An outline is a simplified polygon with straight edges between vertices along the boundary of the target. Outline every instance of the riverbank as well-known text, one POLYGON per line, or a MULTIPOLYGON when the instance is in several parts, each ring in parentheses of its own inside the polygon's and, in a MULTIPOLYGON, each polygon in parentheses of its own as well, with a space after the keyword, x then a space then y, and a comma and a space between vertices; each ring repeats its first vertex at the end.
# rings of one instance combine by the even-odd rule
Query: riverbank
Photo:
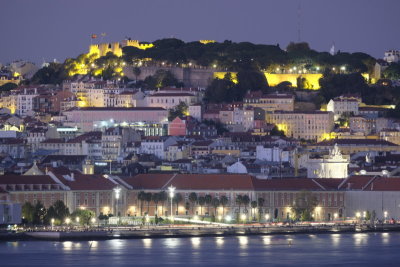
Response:
POLYGON ((59 241, 86 240, 130 239, 155 238, 182 237, 219 236, 267 235, 300 234, 318 234, 341 233, 377 232, 400 231, 400 224, 381 224, 373 226, 367 225, 361 225, 348 224, 344 225, 331 225, 305 226, 301 225, 285 226, 272 226, 256 225, 258 226, 235 225, 223 227, 190 225, 180 226, 164 226, 134 227, 130 228, 126 227, 102 228, 79 230, 51 231, 29 231, 13 233, 9 232, 0 233, 0 241, 46 240, 59 241))

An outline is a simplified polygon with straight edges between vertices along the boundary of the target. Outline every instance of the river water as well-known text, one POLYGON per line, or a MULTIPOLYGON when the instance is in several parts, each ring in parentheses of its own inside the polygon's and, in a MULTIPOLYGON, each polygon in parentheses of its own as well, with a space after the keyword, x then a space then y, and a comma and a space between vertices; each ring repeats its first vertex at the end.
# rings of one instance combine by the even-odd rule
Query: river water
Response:
POLYGON ((340 265, 345 266, 400 266, 400 233, 343 233, 341 234, 246 236, 178 238, 118 240, 66 242, 34 241, 0 242, 0 266, 122 266, 167 265, 180 266, 184 265, 213 266, 235 266, 239 265, 266 266, 285 266, 289 265, 302 266, 340 265))

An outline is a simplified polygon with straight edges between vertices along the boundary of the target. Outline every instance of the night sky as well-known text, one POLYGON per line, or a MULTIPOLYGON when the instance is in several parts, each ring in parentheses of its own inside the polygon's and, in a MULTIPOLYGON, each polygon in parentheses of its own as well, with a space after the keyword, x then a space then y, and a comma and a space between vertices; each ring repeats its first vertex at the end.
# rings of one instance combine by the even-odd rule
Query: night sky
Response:
POLYGON ((120 41, 127 36, 144 42, 172 36, 187 41, 203 39, 242 41, 267 44, 280 44, 283 48, 291 41, 298 41, 298 9, 301 1, 301 41, 307 41, 313 49, 320 51, 328 51, 334 41, 337 49, 350 52, 361 51, 381 58, 387 49, 400 49, 400 14, 400 0, 394 0, 240 0, 204 0, 200 1, 184 0, 71 0, 67 1, 47 0, 1 0, 0 13, 1 34, 0 41, 0 62, 5 63, 19 58, 40 63, 55 59, 62 61, 67 57, 76 57, 79 53, 87 52, 91 33, 107 33, 103 41, 120 41))

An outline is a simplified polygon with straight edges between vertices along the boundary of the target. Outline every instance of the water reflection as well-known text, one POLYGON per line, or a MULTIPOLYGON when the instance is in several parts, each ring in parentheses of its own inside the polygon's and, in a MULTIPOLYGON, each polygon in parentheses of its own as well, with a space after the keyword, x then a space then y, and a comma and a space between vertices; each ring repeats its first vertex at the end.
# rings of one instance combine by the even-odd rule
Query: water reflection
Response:
POLYGON ((150 238, 145 238, 147 239, 142 239, 143 244, 144 248, 145 248, 147 249, 152 247, 152 239, 150 238))
POLYGON ((382 233, 381 237, 382 235, 382 243, 387 244, 389 244, 390 238, 390 237, 389 233, 382 233))
POLYGON ((271 237, 269 236, 265 236, 264 238, 263 236, 263 241, 264 245, 271 245, 271 237))
POLYGON ((198 248, 199 248, 201 242, 201 238, 199 237, 193 237, 192 236, 191 241, 193 248, 197 249, 198 248))
POLYGON ((238 236, 240 247, 240 248, 244 249, 247 248, 248 242, 248 237, 246 236, 238 236))
POLYGON ((64 242, 63 243, 63 249, 66 251, 72 250, 73 244, 71 241, 66 241, 64 242))
POLYGON ((97 250, 98 246, 98 241, 90 241, 89 244, 89 248, 92 250, 97 250))
POLYGON ((216 237, 216 241, 215 239, 217 246, 217 247, 221 248, 223 246, 224 242, 224 237, 216 237))
POLYGON ((341 235, 339 234, 331 234, 332 243, 334 247, 338 247, 340 244, 341 239, 341 235))
POLYGON ((180 245, 180 241, 179 238, 168 238, 164 240, 164 243, 167 248, 175 248, 179 246, 180 245))
POLYGON ((354 245, 357 247, 364 245, 366 245, 368 242, 368 234, 360 233, 358 233, 353 235, 354 241, 354 245))

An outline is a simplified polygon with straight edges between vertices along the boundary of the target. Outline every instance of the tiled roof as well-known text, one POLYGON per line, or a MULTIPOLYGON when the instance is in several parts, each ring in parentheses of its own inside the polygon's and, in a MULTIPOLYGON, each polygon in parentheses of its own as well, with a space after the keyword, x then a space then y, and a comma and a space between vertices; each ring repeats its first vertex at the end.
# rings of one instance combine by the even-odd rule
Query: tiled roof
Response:
POLYGON ((193 94, 187 93, 156 93, 148 96, 151 97, 171 97, 188 96, 194 96, 193 94))
POLYGON ((154 190, 161 190, 162 187, 172 178, 174 174, 139 174, 139 175, 132 177, 122 179, 127 183, 133 187, 133 189, 154 190))
POLYGON ((295 178, 273 179, 259 179, 253 178, 253 180, 254 186, 256 190, 306 190, 321 191, 324 189, 316 183, 313 180, 309 178, 295 178))
MULTIPOLYGON (((109 179, 106 178, 100 175, 86 175, 76 171, 73 171, 74 176, 74 180, 72 181, 71 181, 67 179, 63 177, 65 176, 58 174, 56 174, 57 176, 63 184, 71 188, 71 190, 111 190, 117 185, 109 179)), ((72 175, 70 174, 63 174, 66 175, 72 175)))
POLYGON ((124 107, 88 107, 84 108, 74 108, 71 110, 90 111, 153 111, 160 110, 158 111, 165 110, 166 109, 159 107, 132 107, 128 108, 124 107))
POLYGON ((50 176, 46 175, 3 175, 1 176, 0 177, 0 184, 42 184, 40 185, 49 184, 57 184, 50 176))
POLYGON ((316 146, 332 146, 336 144, 339 146, 342 145, 360 145, 379 146, 399 146, 395 144, 384 140, 366 139, 331 139, 333 140, 328 140, 317 143, 316 146))

